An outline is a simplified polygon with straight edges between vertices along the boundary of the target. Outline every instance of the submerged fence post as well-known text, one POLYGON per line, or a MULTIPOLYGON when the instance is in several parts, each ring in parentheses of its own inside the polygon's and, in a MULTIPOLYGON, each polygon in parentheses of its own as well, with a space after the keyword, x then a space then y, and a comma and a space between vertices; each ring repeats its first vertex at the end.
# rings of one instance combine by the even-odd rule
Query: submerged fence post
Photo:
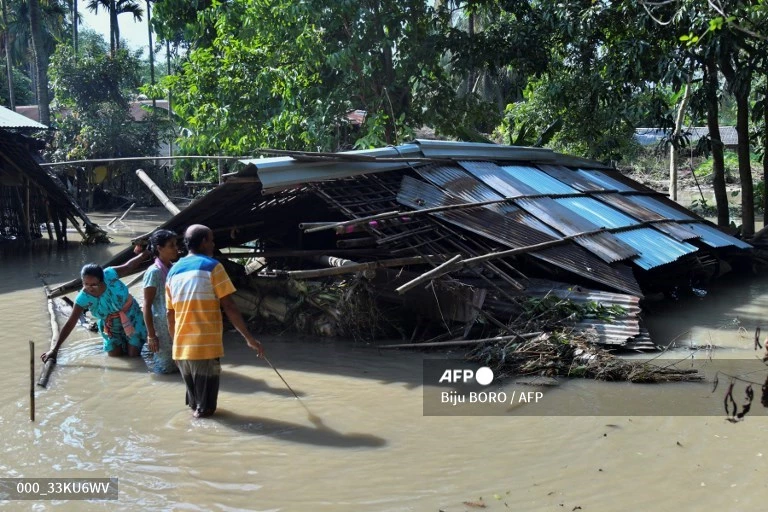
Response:
POLYGON ((35 396, 34 357, 34 342, 31 340, 29 340, 30 356, 30 421, 35 422, 35 396))

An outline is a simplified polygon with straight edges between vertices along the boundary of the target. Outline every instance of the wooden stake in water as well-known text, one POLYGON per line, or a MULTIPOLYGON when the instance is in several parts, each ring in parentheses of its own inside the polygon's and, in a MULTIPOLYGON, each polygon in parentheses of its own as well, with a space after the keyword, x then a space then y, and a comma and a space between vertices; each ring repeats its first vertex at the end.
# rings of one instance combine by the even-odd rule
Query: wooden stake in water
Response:
POLYGON ((35 371, 34 352, 34 342, 29 339, 30 357, 30 419, 33 423, 35 420, 35 380, 34 375, 35 371))

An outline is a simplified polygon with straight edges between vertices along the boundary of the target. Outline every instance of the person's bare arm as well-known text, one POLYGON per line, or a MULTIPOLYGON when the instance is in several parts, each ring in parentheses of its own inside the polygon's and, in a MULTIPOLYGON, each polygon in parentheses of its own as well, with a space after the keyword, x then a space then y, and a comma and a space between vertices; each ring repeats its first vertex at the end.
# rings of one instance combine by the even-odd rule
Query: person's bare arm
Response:
POLYGON ((249 331, 245 322, 231 295, 227 295, 220 300, 223 309, 227 317, 240 334, 244 337, 249 347, 257 351, 259 357, 263 357, 263 346, 249 331))
POLYGON ((148 262, 151 258, 151 254, 147 249, 143 249, 137 245, 133 252, 142 251, 137 253, 137 255, 122 265, 113 267, 117 273, 118 277, 123 278, 133 273, 141 267, 142 263, 148 262))
POLYGON ((59 349, 72 331, 77 323, 79 318, 84 312, 84 308, 76 304, 74 304, 71 314, 64 325, 61 329, 58 336, 54 347, 41 355, 41 360, 45 363, 50 358, 56 359, 57 354, 59 349))
POLYGON ((172 342, 175 342, 175 311, 169 308, 167 311, 167 316, 168 326, 171 337, 172 342))
POLYGON ((159 342, 155 328, 152 309, 153 302, 157 293, 157 287, 144 287, 144 300, 143 315, 147 330, 147 341, 149 350, 156 353, 159 349, 159 342))

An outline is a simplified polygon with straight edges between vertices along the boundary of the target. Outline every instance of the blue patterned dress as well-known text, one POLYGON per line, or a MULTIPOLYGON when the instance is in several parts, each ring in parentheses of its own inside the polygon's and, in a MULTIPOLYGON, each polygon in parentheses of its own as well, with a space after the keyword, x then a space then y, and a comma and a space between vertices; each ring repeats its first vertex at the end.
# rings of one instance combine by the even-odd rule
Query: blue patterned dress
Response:
POLYGON ((91 315, 98 320, 99 331, 104 341, 103 345, 104 351, 111 351, 120 346, 126 352, 129 344, 140 349, 146 341, 147 333, 141 310, 137 301, 131 296, 127 287, 120 279, 115 269, 107 266, 104 270, 104 281, 106 288, 99 298, 89 294, 84 289, 79 292, 75 300, 76 304, 90 311, 91 315), (120 318, 112 318, 108 329, 104 322, 112 314, 122 310, 130 297, 132 304, 125 314, 132 324, 134 331, 129 337, 126 333, 120 318), (107 334, 111 329, 111 335, 107 334))

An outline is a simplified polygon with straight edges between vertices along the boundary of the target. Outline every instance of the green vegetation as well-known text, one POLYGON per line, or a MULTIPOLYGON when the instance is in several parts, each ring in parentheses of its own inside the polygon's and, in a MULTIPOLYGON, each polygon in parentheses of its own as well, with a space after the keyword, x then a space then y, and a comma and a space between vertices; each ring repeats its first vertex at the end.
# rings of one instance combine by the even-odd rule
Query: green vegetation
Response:
MULTIPOLYGON (((121 94, 134 99, 139 92, 172 100, 179 151, 188 154, 251 155, 261 147, 332 151, 403 143, 425 126, 448 138, 542 146, 607 162, 625 162, 636 150, 633 139, 636 126, 668 129, 667 145, 690 151, 686 137, 672 134, 675 124, 709 126, 715 134, 719 124, 735 124, 741 143, 735 162, 722 163, 722 146, 705 138, 700 149, 713 155, 711 171, 719 224, 728 224, 726 166, 737 181, 746 206, 741 212, 746 236, 754 230, 754 183, 749 151, 761 153, 767 135, 768 3, 727 1, 716 5, 686 0, 675 2, 500 2, 496 0, 381 0, 302 0, 157 0, 153 2, 92 0, 79 6, 109 17, 110 39, 104 59, 131 84, 121 94), (119 17, 145 17, 151 7, 156 46, 171 49, 173 67, 164 79, 136 88, 134 65, 126 66, 121 51, 119 17), (351 122, 350 111, 363 111, 363 122, 351 122)), ((43 120, 48 123, 49 91, 61 102, 62 66, 74 66, 82 53, 71 25, 73 3, 62 0, 8 0, 3 30, 13 68, 27 78, 10 82, 39 98, 43 120), (56 78, 49 88, 48 71, 56 78)), ((68 143, 118 149, 93 137, 112 137, 108 129, 98 129, 82 138, 68 137, 68 143)), ((214 172, 202 162, 197 174, 201 179, 214 172)), ((82 147, 70 151, 86 155, 92 150, 82 147)), ((149 76, 155 75, 151 60, 149 76)))

